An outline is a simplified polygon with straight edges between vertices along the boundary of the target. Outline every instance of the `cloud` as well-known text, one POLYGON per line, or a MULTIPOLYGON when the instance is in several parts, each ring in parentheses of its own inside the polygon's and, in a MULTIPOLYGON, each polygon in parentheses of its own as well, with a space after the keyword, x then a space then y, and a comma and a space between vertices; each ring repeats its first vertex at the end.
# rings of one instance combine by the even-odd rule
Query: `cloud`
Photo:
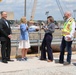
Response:
POLYGON ((3 0, 0 5, 0 11, 10 11, 14 12, 15 18, 15 19, 19 19, 22 15, 23 17, 24 11, 24 0, 16 0, 18 1, 14 0, 3 0))
POLYGON ((15 1, 11 0, 5 0, 3 1, 7 4, 13 3, 15 1))
MULTIPOLYGON (((46 18, 45 12, 48 11, 49 11, 49 15, 55 16, 53 17, 58 20, 58 19, 62 19, 62 17, 60 11, 56 2, 56 0, 37 0, 37 4, 35 14, 35 18, 33 19, 40 19, 38 18, 43 19, 45 20, 46 18)), ((4 10, 5 11, 13 11, 15 15, 15 19, 20 19, 24 14, 24 0, 3 0, 0 4, 0 11, 4 10)), ((75 10, 76 8, 76 0, 59 0, 64 11, 70 10, 71 11, 75 10)), ((26 0, 27 4, 26 5, 27 11, 26 9, 27 13, 27 16, 26 16, 29 21, 31 14, 34 0, 26 0)))
POLYGON ((70 2, 76 2, 76 0, 63 0, 61 1, 70 2))

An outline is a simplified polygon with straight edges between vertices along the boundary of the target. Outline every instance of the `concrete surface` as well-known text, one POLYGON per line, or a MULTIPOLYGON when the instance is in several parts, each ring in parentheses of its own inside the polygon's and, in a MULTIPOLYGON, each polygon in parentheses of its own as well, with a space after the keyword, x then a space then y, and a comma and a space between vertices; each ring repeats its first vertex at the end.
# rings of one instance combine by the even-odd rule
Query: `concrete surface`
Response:
MULTIPOLYGON (((0 62, 0 75, 76 75, 76 54, 73 54, 72 57, 72 63, 70 64, 71 65, 65 66, 62 64, 57 63, 59 55, 54 55, 54 61, 53 62, 41 61, 40 61, 38 57, 28 57, 28 60, 26 61, 20 61, 20 59, 14 59, 13 58, 14 62, 8 62, 8 64, 3 64, 5 63, 0 62)), ((65 54, 65 58, 66 60, 66 56, 65 54)))

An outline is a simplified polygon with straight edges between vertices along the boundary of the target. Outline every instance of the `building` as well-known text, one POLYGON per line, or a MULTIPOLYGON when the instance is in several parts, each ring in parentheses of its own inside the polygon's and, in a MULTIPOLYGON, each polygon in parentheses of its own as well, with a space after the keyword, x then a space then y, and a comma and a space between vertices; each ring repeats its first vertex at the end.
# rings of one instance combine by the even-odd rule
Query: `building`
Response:
MULTIPOLYGON (((7 12, 7 19, 10 20, 14 20, 14 12, 7 12)), ((1 19, 1 15, 0 13, 0 17, 1 19)))

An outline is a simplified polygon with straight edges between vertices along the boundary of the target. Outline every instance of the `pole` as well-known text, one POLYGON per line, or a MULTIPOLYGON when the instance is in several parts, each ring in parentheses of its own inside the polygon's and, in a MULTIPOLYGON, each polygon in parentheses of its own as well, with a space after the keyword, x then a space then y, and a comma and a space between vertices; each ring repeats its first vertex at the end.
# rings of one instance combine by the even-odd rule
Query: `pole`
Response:
POLYGON ((26 16, 26 0, 24 0, 24 16, 26 16))
POLYGON ((74 20, 75 18, 75 14, 76 10, 73 10, 74 14, 74 20))
POLYGON ((48 18, 49 11, 46 11, 45 16, 46 14, 48 18))

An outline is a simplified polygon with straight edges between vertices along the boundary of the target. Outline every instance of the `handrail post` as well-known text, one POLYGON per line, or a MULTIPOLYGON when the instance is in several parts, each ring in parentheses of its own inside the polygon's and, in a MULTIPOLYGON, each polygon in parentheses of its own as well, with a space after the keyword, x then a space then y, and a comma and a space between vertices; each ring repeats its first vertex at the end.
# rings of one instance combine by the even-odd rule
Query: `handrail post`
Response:
POLYGON ((38 55, 40 52, 40 31, 38 31, 38 39, 39 37, 38 42, 38 55))
MULTIPOLYGON (((16 48, 16 58, 18 55, 18 45, 16 48)), ((18 38, 20 37, 17 37, 17 46, 18 44, 18 38)))

